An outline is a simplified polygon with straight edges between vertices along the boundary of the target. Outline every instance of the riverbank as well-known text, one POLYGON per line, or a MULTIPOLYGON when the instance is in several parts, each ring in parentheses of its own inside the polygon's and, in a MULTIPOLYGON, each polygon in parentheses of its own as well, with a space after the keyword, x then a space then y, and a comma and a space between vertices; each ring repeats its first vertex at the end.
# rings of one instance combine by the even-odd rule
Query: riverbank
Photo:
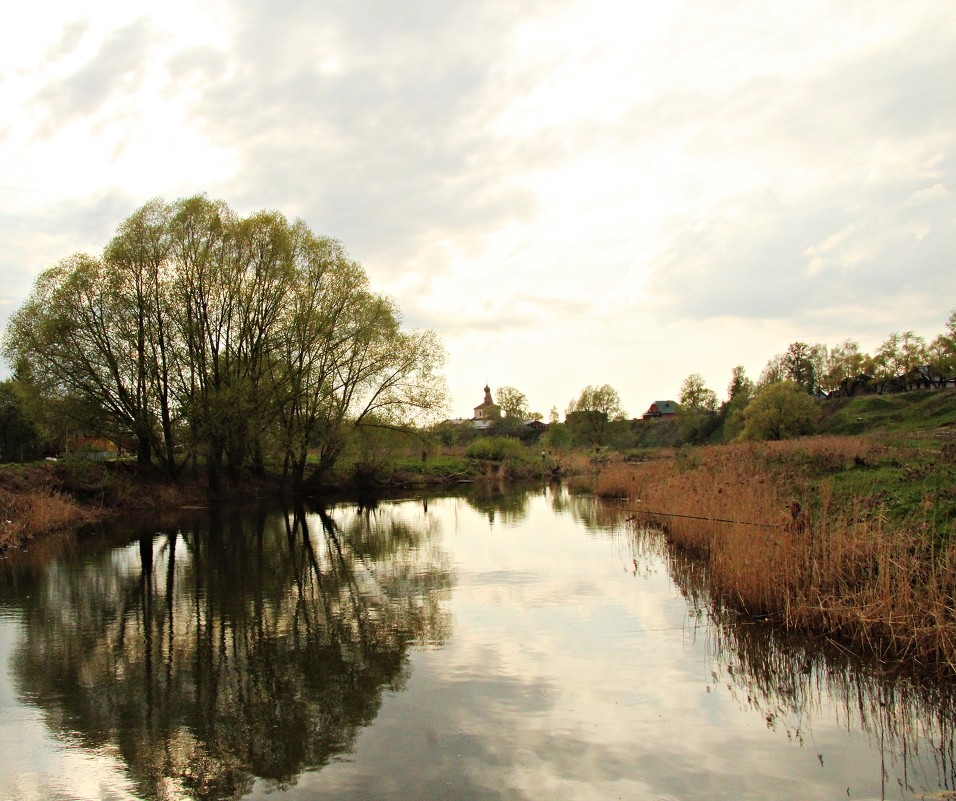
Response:
POLYGON ((119 515, 169 509, 204 501, 206 495, 199 484, 167 482, 158 470, 143 469, 127 462, 98 462, 62 460, 20 464, 8 464, 0 467, 0 550, 20 546, 36 537, 72 529, 119 515))
MULTIPOLYGON (((672 544, 708 565, 714 604, 796 631, 810 632, 891 660, 909 661, 927 671, 956 677, 956 427, 946 425, 916 434, 812 437, 776 443, 750 443, 652 451, 633 462, 605 453, 544 454, 529 448, 500 459, 477 459, 455 452, 388 460, 374 470, 346 470, 323 487, 330 497, 352 497, 361 489, 373 492, 451 486, 459 483, 571 477, 572 488, 612 500, 634 525, 659 524, 672 544)), ((117 515, 156 511, 209 502, 203 484, 196 479, 170 483, 157 471, 143 470, 130 463, 47 462, 0 468, 0 549, 14 546, 40 534, 69 529, 117 515)), ((232 490, 244 500, 281 495, 278 479, 249 479, 232 490)))
POLYGON ((891 660, 906 661, 932 673, 956 676, 956 438, 949 429, 914 437, 815 437, 776 443, 738 444, 672 451, 645 463, 612 465, 581 485, 603 497, 617 499, 635 526, 650 523, 661 526, 672 544, 708 564, 714 603, 793 630, 807 631, 891 660))
MULTIPOLYGON (((161 470, 123 461, 62 460, 0 465, 0 551, 19 546, 39 536, 65 531, 118 516, 168 510, 213 502, 201 474, 183 476, 177 481, 170 481, 161 470)), ((465 482, 498 481, 518 482, 559 477, 582 469, 591 462, 583 455, 541 458, 536 449, 501 459, 476 459, 454 452, 433 454, 422 460, 419 454, 385 460, 378 464, 347 464, 320 485, 307 485, 306 494, 337 499, 371 493, 382 493, 419 488, 437 489, 465 482)), ((254 476, 246 474, 237 482, 227 485, 219 499, 251 501, 261 498, 278 498, 287 493, 279 475, 254 476)))

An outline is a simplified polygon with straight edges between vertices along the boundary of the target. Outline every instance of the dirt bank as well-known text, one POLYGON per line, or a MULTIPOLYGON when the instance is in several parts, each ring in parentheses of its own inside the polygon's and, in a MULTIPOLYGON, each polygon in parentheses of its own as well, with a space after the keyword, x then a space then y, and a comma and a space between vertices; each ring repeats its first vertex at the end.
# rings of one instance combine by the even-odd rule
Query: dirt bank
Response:
MULTIPOLYGON (((157 467, 143 467, 127 462, 97 462, 65 460, 0 465, 0 552, 42 535, 74 529, 84 525, 120 516, 174 510, 183 506, 233 500, 254 502, 265 499, 274 501, 286 494, 279 476, 259 477, 248 475, 227 486, 219 496, 211 497, 201 475, 182 475, 178 481, 172 481, 157 467)), ((442 471, 436 461, 425 470, 392 469, 381 476, 369 477, 353 471, 346 475, 328 476, 321 485, 309 483, 305 493, 312 497, 324 497, 332 501, 365 493, 384 493, 412 488, 452 486, 462 480, 459 474, 442 471)), ((515 477, 496 464, 494 470, 482 465, 471 465, 470 479, 515 477)))
POLYGON ((197 482, 170 483, 160 472, 125 463, 49 461, 22 465, 0 465, 0 550, 18 546, 36 536, 71 529, 117 515, 163 510, 204 501, 206 489, 197 482))

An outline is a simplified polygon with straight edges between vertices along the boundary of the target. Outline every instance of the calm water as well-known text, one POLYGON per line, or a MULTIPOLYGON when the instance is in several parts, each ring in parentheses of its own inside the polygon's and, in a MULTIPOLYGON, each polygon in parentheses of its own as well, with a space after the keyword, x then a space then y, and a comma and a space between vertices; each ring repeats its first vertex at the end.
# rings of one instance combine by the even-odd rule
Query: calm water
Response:
POLYGON ((832 648, 782 638, 764 627, 713 620, 702 603, 707 577, 694 565, 668 554, 658 534, 630 529, 613 510, 556 489, 514 494, 477 489, 471 496, 381 503, 377 507, 263 512, 205 512, 51 544, 0 560, 0 799, 785 799, 946 798, 955 781, 952 690, 887 675, 832 648))

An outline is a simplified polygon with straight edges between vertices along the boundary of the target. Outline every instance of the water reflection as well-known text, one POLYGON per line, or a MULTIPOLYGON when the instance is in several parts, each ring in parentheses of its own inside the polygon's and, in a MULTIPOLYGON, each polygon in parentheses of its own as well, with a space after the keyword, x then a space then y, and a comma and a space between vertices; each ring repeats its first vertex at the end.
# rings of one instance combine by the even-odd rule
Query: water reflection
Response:
POLYGON ((289 787, 303 770, 317 768, 350 747, 357 729, 373 721, 384 689, 402 687, 406 652, 411 641, 443 642, 450 624, 438 598, 451 584, 451 573, 436 551, 423 547, 431 533, 381 515, 358 517, 343 531, 324 513, 307 515, 302 508, 283 514, 214 514, 188 529, 144 530, 133 547, 104 551, 70 570, 61 565, 44 573, 30 571, 17 582, 25 633, 11 662, 20 693, 45 711, 47 725, 63 738, 90 750, 114 748, 128 767, 138 795, 147 798, 191 797, 200 799, 238 797, 250 790, 257 776, 275 788, 289 787))
MULTIPOLYGON (((831 756, 814 741, 813 729, 816 718, 825 716, 824 709, 834 709, 847 730, 865 731, 881 760, 881 799, 895 792, 917 793, 924 787, 939 787, 946 791, 956 790, 956 685, 929 680, 911 666, 889 665, 852 653, 828 638, 786 631, 709 604, 712 597, 705 564, 669 547, 657 530, 642 527, 631 529, 629 537, 636 571, 643 565, 665 563, 671 578, 688 602, 691 616, 709 623, 698 630, 706 637, 713 664, 709 692, 727 692, 741 708, 753 710, 763 717, 768 729, 784 731, 787 737, 801 746, 814 748, 821 765, 831 756)), ((926 798, 956 798, 956 793, 919 794, 926 798)))
MULTIPOLYGON (((853 657, 830 642, 797 637, 711 608, 705 566, 669 549, 658 532, 629 528, 620 509, 555 485, 522 491, 491 485, 462 489, 458 496, 283 511, 235 510, 153 521, 140 529, 51 544, 51 553, 0 561, 0 621, 18 621, 10 668, 21 707, 36 711, 67 750, 113 759, 130 780, 129 794, 62 791, 58 797, 361 799, 369 797, 540 798, 644 797, 652 798, 934 797, 955 785, 953 689, 853 657)), ((33 764, 5 762, 0 737, 0 798, 4 798, 4 773, 42 771, 33 764)), ((0 709, 6 677, 0 672, 0 709)))
POLYGON ((519 488, 501 481, 486 481, 469 487, 462 495, 471 507, 485 516, 490 526, 498 522, 508 525, 516 525, 527 518, 531 498, 538 492, 524 488, 519 488))

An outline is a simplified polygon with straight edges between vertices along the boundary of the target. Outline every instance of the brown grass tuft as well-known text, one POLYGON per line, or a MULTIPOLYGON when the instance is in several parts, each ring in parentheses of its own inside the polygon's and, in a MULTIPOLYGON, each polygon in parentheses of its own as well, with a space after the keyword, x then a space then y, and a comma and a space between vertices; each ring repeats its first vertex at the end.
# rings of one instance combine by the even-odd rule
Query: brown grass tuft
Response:
POLYGON ((79 506, 68 497, 56 491, 40 490, 13 496, 0 497, 0 509, 3 516, 0 520, 0 549, 13 545, 37 535, 70 528, 85 522, 88 516, 79 506))

